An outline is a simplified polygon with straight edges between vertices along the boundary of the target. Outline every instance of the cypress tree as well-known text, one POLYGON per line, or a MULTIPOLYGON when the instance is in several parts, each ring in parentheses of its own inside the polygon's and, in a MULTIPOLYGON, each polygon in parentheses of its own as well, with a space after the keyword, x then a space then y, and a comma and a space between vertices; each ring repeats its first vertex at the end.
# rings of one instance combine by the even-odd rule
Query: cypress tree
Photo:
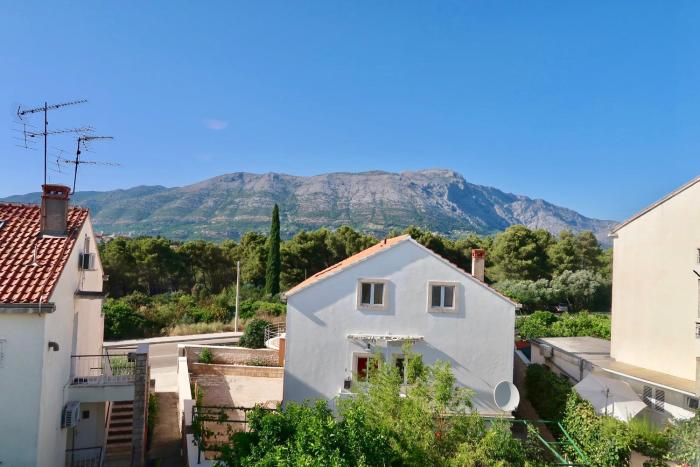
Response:
POLYGON ((281 259, 280 250, 280 228, 279 209, 276 203, 273 208, 270 232, 268 240, 268 252, 266 268, 265 282, 265 286, 264 290, 266 294, 275 295, 280 292, 281 259))

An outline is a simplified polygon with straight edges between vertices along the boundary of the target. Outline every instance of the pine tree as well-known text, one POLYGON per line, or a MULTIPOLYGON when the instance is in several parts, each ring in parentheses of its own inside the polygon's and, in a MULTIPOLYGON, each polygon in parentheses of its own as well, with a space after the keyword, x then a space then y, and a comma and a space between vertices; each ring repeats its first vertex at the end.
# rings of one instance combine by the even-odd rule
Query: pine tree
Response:
POLYGON ((266 294, 275 295, 279 293, 280 289, 281 260, 280 251, 280 228, 279 209, 276 203, 273 209, 270 232, 268 240, 268 251, 265 280, 265 286, 264 290, 266 294))

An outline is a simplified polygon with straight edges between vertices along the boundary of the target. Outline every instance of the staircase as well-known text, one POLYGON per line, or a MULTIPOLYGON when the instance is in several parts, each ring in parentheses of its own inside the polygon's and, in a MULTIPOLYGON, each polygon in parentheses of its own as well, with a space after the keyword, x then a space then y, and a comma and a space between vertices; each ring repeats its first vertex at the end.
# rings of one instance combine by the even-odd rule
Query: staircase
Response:
POLYGON ((133 401, 116 401, 112 403, 112 407, 107 436, 104 467, 112 467, 128 466, 131 464, 132 444, 133 414, 133 401))

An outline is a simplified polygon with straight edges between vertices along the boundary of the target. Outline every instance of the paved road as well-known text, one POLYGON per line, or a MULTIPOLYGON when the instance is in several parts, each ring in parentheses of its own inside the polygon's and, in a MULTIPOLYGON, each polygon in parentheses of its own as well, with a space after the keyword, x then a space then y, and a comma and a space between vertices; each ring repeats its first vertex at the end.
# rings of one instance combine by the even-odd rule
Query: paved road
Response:
POLYGON ((229 344, 238 342, 241 333, 227 333, 221 338, 211 334, 199 336, 180 336, 169 338, 146 339, 104 343, 106 348, 135 348, 140 343, 149 343, 149 361, 151 368, 151 378, 156 380, 155 392, 177 392, 177 348, 179 343, 196 344, 229 344))

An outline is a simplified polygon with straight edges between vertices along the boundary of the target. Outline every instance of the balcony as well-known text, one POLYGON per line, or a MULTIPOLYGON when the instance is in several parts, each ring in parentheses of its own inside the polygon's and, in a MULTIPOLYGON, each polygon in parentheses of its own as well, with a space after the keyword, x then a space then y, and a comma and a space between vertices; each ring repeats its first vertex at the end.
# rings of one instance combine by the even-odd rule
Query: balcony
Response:
POLYGON ((123 353, 119 354, 106 353, 94 355, 75 355, 71 357, 71 369, 69 385, 69 400, 81 402, 93 402, 133 400, 134 395, 136 362, 134 353, 123 353))
POLYGON ((100 355, 75 355, 71 357, 71 385, 83 385, 96 386, 122 384, 130 384, 134 383, 135 363, 134 359, 127 354, 104 354, 100 355))

